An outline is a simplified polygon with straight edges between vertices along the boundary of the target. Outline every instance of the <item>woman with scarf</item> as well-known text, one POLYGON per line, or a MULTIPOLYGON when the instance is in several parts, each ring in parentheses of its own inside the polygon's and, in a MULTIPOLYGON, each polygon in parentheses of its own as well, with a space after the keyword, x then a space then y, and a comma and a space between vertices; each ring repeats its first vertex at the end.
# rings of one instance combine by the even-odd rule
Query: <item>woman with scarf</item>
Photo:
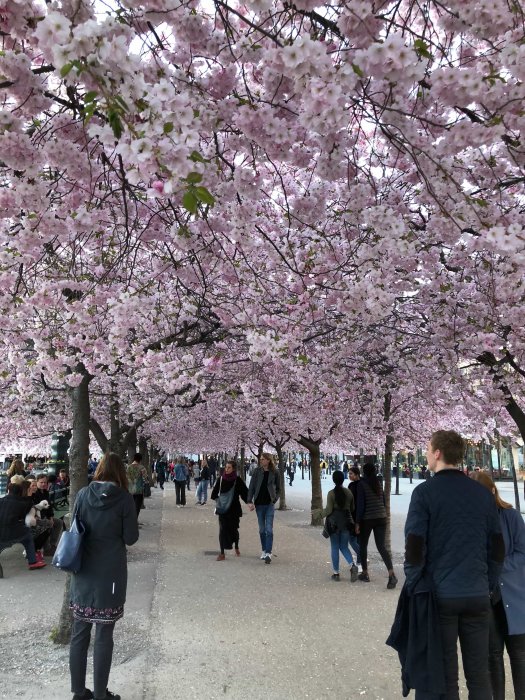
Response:
POLYGON ((231 501, 226 512, 218 515, 219 519, 219 535, 220 553, 217 557, 217 561, 221 561, 225 560, 225 550, 230 550, 235 547, 235 555, 240 557, 239 542, 239 533, 240 517, 242 517, 242 509, 239 498, 241 498, 246 504, 248 496, 248 489, 245 483, 241 477, 237 475, 236 464, 232 459, 226 462, 224 472, 220 479, 216 481, 211 496, 211 500, 217 500, 221 494, 227 494, 234 490, 231 494, 231 501))

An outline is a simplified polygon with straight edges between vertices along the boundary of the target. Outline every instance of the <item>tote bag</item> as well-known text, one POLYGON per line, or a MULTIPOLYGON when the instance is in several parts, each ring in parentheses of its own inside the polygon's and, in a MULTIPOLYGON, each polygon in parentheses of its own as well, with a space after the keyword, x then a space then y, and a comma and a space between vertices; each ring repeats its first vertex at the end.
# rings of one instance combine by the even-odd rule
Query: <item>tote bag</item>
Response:
POLYGON ((215 514, 222 515, 226 513, 230 508, 232 504, 235 490, 235 483, 229 491, 225 493, 221 493, 220 491, 222 484, 222 476, 221 478, 219 488, 219 494, 216 500, 215 514))
POLYGON ((52 560, 52 565, 64 571, 69 572, 76 573, 80 570, 82 562, 82 544, 85 531, 85 528, 78 515, 80 509, 76 508, 75 509, 71 525, 69 530, 64 532, 61 537, 52 560))

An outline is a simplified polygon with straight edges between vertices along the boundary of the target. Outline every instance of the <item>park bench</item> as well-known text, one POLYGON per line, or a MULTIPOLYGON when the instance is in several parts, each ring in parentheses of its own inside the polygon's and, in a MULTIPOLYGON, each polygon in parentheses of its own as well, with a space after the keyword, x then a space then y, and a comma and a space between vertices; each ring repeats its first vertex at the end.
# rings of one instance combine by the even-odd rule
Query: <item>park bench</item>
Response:
POLYGON ((63 487, 49 492, 49 501, 50 505, 54 508, 69 508, 69 487, 63 487))

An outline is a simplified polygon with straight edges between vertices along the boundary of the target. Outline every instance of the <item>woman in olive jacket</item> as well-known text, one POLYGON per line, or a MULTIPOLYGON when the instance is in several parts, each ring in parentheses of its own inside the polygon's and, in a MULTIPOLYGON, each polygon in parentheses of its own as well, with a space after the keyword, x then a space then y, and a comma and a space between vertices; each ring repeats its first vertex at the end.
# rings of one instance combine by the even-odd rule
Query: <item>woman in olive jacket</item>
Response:
POLYGON ((139 536, 137 517, 133 497, 129 494, 125 466, 118 455, 110 453, 102 457, 90 485, 79 491, 74 509, 85 528, 81 570, 71 576, 71 607, 74 618, 70 649, 70 669, 73 700, 89 699, 104 700, 121 697, 106 690, 112 661, 114 624, 123 615, 127 584, 127 566, 126 547, 135 543, 139 536), (93 653, 94 675, 94 694, 85 687, 87 654, 93 623, 96 627, 93 653))

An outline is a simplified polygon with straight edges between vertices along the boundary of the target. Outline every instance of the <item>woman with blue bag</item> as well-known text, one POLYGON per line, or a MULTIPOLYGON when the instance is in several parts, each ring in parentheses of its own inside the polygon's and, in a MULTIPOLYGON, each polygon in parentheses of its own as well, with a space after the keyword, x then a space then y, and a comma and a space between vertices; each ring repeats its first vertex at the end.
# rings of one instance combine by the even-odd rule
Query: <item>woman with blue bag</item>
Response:
POLYGON ((75 503, 75 514, 84 529, 82 541, 82 557, 80 569, 71 575, 71 608, 74 616, 70 648, 70 669, 73 700, 93 699, 98 700, 120 699, 119 695, 111 693, 107 688, 112 659, 114 625, 123 615, 127 584, 127 566, 126 547, 135 543, 139 536, 137 517, 133 497, 129 494, 126 470, 118 454, 110 453, 102 456, 90 485, 80 490, 75 503), (93 623, 96 627, 93 654, 94 678, 94 693, 85 687, 88 649, 93 623))
POLYGON ((219 518, 219 537, 220 551, 216 561, 225 561, 225 550, 235 549, 235 555, 240 557, 239 542, 239 533, 240 517, 242 517, 242 509, 239 498, 246 503, 248 498, 248 489, 243 479, 237 475, 236 466, 234 460, 228 460, 225 466, 224 472, 218 481, 216 481, 210 498, 216 501, 216 507, 215 511, 219 518))

